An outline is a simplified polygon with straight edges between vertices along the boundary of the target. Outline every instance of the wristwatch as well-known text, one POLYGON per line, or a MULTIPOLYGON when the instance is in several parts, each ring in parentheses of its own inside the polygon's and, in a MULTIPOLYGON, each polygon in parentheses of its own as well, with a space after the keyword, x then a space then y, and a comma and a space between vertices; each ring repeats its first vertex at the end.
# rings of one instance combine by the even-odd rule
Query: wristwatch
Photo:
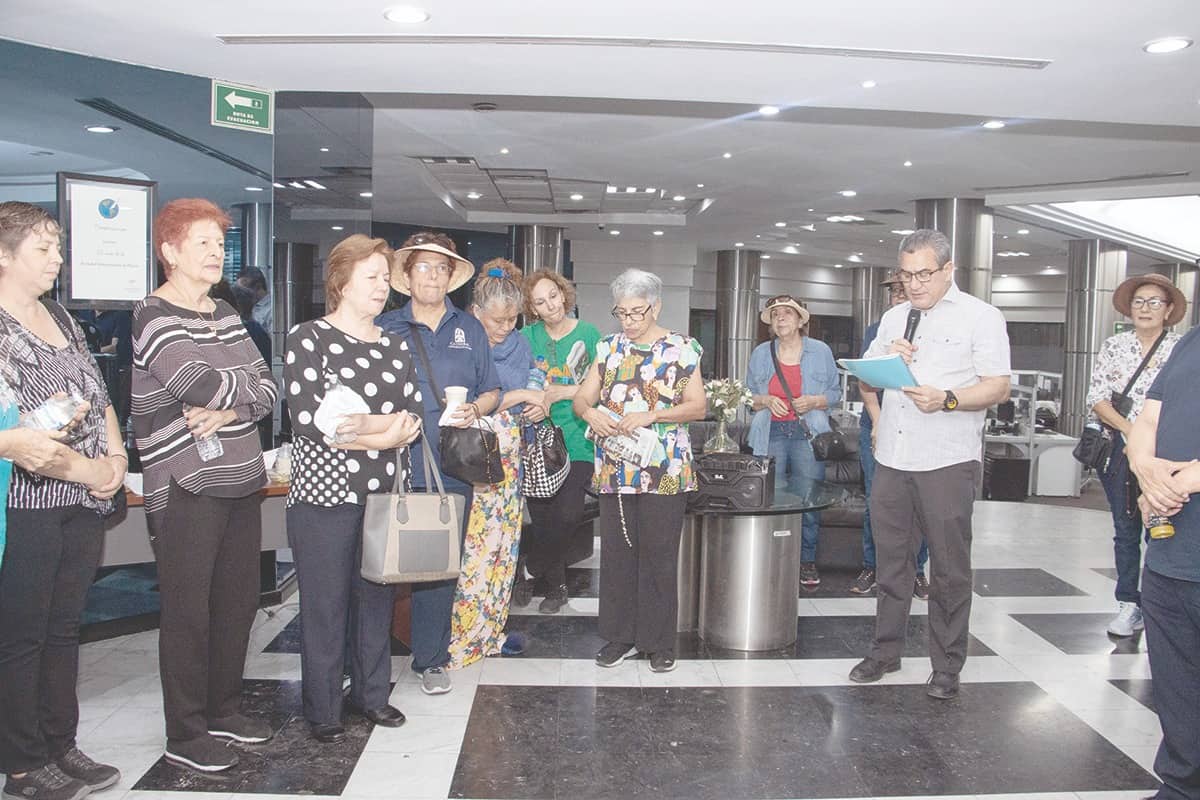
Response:
POLYGON ((952 411, 957 408, 959 401, 955 394, 949 390, 945 390, 945 397, 942 410, 947 411, 952 411))

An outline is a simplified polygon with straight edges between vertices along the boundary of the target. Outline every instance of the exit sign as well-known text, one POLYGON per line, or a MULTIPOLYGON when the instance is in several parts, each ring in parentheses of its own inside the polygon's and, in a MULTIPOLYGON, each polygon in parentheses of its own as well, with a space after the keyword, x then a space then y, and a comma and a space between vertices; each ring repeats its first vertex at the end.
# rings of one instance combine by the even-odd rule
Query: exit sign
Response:
POLYGON ((212 84, 211 125, 269 134, 273 133, 274 118, 273 109, 273 92, 213 79, 212 84))

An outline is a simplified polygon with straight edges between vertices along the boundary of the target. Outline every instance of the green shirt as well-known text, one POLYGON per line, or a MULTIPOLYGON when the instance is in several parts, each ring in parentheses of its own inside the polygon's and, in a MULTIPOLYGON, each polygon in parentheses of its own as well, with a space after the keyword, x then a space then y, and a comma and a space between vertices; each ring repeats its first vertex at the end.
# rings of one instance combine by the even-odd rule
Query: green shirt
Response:
MULTIPOLYGON (((557 340, 552 339, 546 331, 544 322, 539 321, 524 327, 521 332, 526 336, 530 343, 536 367, 547 372, 547 383, 557 385, 575 385, 575 379, 564 363, 576 342, 582 342, 585 348, 586 358, 583 366, 589 366, 594 358, 597 344, 600 339, 600 332, 590 323, 579 321, 571 332, 557 340)), ((585 436, 587 425, 573 412, 571 399, 564 399, 553 404, 550 411, 550 420, 563 431, 565 441, 571 460, 591 462, 594 458, 594 446, 585 436)))

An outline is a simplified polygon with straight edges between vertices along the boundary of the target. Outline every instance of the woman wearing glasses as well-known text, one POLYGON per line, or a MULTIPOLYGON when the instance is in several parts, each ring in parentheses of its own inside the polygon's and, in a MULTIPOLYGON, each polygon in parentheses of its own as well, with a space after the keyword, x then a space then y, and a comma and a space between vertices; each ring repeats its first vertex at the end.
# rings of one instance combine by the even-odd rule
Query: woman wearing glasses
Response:
MULTIPOLYGON (((746 382, 753 395, 754 416, 751 423, 749 442, 755 454, 774 456, 776 487, 783 487, 800 476, 819 480, 825 478, 825 464, 816 459, 810 441, 812 437, 830 430, 828 411, 841 397, 840 384, 831 350, 826 344, 805 335, 810 314, 799 302, 787 294, 769 299, 761 315, 762 321, 770 326, 773 339, 757 346, 751 355, 746 382)), ((819 535, 819 512, 807 512, 802 516, 801 585, 815 587, 821 582, 815 562, 819 535)))
POLYGON ((1187 304, 1183 293, 1164 276, 1151 274, 1132 277, 1120 284, 1113 295, 1114 308, 1132 321, 1133 329, 1110 336, 1102 345, 1092 372, 1086 403, 1090 411, 1088 424, 1099 423, 1110 432, 1113 444, 1108 466, 1100 474, 1114 522, 1114 551, 1117 574, 1116 595, 1118 613, 1108 626, 1108 632, 1114 636, 1129 637, 1144 627, 1140 607, 1139 574, 1141 563, 1142 524, 1135 497, 1130 497, 1131 475, 1125 452, 1125 440, 1144 404, 1146 394, 1180 337, 1166 329, 1178 323, 1186 313, 1187 304), (1146 366, 1126 393, 1128 383, 1148 355, 1146 366))
MULTIPOLYGON (((449 301, 448 293, 465 285, 475 272, 472 263, 458 254, 453 240, 444 233, 422 232, 410 236, 396 252, 397 262, 391 272, 391 288, 412 298, 407 305, 379 316, 377 323, 387 332, 399 335, 412 353, 424 407, 423 430, 436 462, 433 466, 441 472, 438 433, 446 386, 461 386, 467 389, 467 401, 452 413, 455 426, 464 427, 493 412, 499 401, 501 384, 493 359, 486 331, 479 321, 449 301)), ((450 661, 451 615, 457 581, 449 580, 412 585, 412 669, 421 675, 422 692, 442 695, 452 688, 444 668, 450 661)), ((447 491, 465 496, 467 509, 472 506, 472 487, 442 472, 441 476, 447 491)), ((419 489, 424 482, 423 453, 416 448, 411 452, 413 482, 419 489)))
POLYGON ((657 323, 662 310, 662 281, 655 274, 630 268, 613 280, 614 315, 622 330, 599 341, 594 362, 573 400, 573 411, 587 423, 596 442, 594 485, 600 496, 601 569, 599 603, 599 630, 608 643, 597 653, 596 664, 614 668, 635 652, 649 653, 651 671, 668 672, 674 669, 677 610, 677 557, 687 492, 697 489, 686 423, 704 418, 706 401, 699 367, 701 348, 693 338, 667 330, 657 323), (619 447, 618 434, 653 436, 654 446, 641 456, 619 447), (631 398, 641 398, 648 410, 632 411, 624 405, 631 398))

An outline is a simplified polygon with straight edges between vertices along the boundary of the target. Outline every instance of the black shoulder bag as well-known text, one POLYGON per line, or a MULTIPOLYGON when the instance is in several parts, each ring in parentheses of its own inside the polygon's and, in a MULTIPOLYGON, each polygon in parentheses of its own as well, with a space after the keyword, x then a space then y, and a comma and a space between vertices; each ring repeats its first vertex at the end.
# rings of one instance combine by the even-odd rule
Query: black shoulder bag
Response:
MULTIPOLYGON (((496 484, 505 479, 497 435, 492 431, 473 426, 465 428, 439 426, 440 469, 448 475, 469 484, 496 484)), ((420 359, 439 410, 443 410, 443 394, 436 381, 419 332, 413 329, 409 341, 420 359)))
POLYGON ((820 461, 835 461, 847 457, 848 449, 844 438, 839 431, 833 430, 814 436, 804 420, 799 413, 794 411, 794 398, 780 365, 776 351, 776 341, 772 340, 770 347, 771 355, 776 375, 787 397, 789 407, 793 410, 802 429, 808 438, 816 459, 820 461))

